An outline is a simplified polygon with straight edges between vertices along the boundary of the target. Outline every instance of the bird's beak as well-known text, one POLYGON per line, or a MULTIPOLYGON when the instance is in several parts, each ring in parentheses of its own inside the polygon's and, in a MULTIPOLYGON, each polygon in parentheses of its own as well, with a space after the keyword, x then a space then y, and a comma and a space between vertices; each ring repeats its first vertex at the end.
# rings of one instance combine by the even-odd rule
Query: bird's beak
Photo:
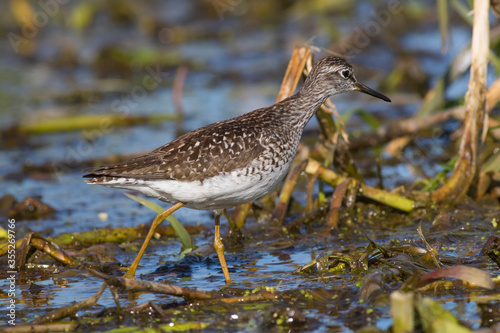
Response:
POLYGON ((354 88, 355 90, 378 98, 383 100, 387 102, 391 102, 391 100, 389 98, 382 94, 370 88, 365 85, 358 82, 355 82, 354 84, 354 88))

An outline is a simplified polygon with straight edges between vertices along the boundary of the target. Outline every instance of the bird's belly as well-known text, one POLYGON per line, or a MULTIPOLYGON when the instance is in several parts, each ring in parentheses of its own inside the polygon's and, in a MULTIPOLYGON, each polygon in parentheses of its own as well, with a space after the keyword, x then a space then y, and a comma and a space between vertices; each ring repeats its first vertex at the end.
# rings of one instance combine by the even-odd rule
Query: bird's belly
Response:
POLYGON ((185 207, 201 210, 216 210, 229 208, 255 200, 271 192, 282 180, 286 174, 291 163, 291 159, 276 167, 268 165, 264 169, 252 168, 251 170, 239 169, 200 181, 186 181, 159 179, 144 179, 120 178, 101 184, 108 187, 119 188, 137 191, 151 197, 173 204, 180 202, 184 203, 185 207))
MULTIPOLYGON (((182 202, 186 207, 201 210, 215 210, 232 207, 255 200, 269 193, 279 184, 286 174, 287 168, 280 168, 267 172, 251 174, 246 174, 238 170, 206 179, 202 182, 200 181, 190 182, 171 180, 165 180, 145 181, 149 189, 154 192, 156 197, 163 201, 171 203, 182 202)), ((147 195, 152 195, 145 192, 142 192, 147 195)))

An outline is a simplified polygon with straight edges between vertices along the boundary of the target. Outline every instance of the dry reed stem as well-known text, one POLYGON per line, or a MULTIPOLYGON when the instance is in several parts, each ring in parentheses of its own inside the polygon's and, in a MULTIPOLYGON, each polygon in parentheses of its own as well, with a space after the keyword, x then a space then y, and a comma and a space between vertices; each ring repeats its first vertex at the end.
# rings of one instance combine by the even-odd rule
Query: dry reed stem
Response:
POLYGON ((236 227, 240 229, 244 226, 246 218, 248 215, 250 211, 251 205, 252 207, 252 202, 250 202, 237 206, 234 210, 231 217, 236 227))
POLYGON ((481 128, 485 112, 486 96, 486 77, 489 52, 489 0, 474 0, 474 19, 471 52, 472 50, 472 59, 471 63, 469 87, 465 97, 465 105, 466 111, 463 134, 458 155, 458 159, 452 174, 441 188, 432 193, 432 198, 437 201, 455 201, 466 194, 477 171, 477 157, 478 129, 481 128))
MULTIPOLYGON (((399 195, 382 190, 374 188, 360 182, 359 194, 378 202, 397 209, 407 212, 411 212, 415 207, 415 202, 412 200, 399 195)), ((339 185, 348 178, 338 175, 333 171, 322 166, 319 162, 309 158, 305 172, 311 174, 319 173, 319 178, 335 187, 339 185)))
POLYGON ((172 93, 172 97, 176 115, 177 115, 179 119, 178 126, 176 126, 176 136, 179 136, 185 133, 185 113, 182 101, 184 83, 187 76, 188 68, 185 64, 178 67, 178 68, 175 74, 173 85, 172 93))
POLYGON ((313 174, 315 175, 309 175, 309 177, 307 177, 306 200, 306 206, 305 204, 304 214, 306 215, 310 213, 316 208, 315 201, 313 198, 313 193, 315 188, 315 184, 317 180, 319 175, 317 174, 313 174))
POLYGON ((346 179, 337 186, 336 187, 331 199, 330 206, 326 219, 327 225, 334 229, 338 229, 339 213, 340 209, 344 198, 345 197, 347 188, 350 182, 349 179, 346 179))
POLYGON ((176 113, 183 119, 184 115, 184 110, 182 102, 183 89, 185 80, 187 76, 188 69, 186 65, 181 65, 177 70, 174 78, 172 95, 176 113))
POLYGON ((32 237, 30 243, 30 245, 46 253, 64 264, 69 265, 73 265, 77 264, 77 261, 73 259, 73 258, 62 251, 53 246, 50 242, 42 238, 38 238, 32 237))
POLYGON ((390 294, 391 315, 393 320, 393 333, 397 333, 412 332, 414 331, 414 292, 407 292, 407 293, 396 290, 390 294))
POLYGON ((295 47, 287 68, 280 90, 277 97, 276 102, 279 102, 284 99, 288 97, 292 96, 297 86, 299 80, 306 65, 306 63, 312 56, 311 50, 307 47, 295 47))
POLYGON ((288 205, 292 195, 293 190, 300 175, 306 167, 307 160, 303 160, 292 167, 289 171, 284 184, 282 188, 279 200, 276 206, 271 219, 272 222, 277 225, 281 225, 283 221, 287 211, 288 205))

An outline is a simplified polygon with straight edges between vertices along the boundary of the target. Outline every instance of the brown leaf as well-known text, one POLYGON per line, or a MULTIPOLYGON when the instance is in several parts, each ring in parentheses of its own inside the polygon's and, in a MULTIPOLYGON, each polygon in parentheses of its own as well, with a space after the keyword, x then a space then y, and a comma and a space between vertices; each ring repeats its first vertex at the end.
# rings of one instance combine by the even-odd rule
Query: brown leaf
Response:
POLYGON ((438 280, 444 278, 450 278, 459 279, 483 288, 490 289, 494 289, 494 283, 490 276, 485 272, 479 269, 472 267, 461 265, 456 265, 458 266, 447 267, 439 269, 421 276, 419 282, 417 283, 417 287, 421 287, 438 280))

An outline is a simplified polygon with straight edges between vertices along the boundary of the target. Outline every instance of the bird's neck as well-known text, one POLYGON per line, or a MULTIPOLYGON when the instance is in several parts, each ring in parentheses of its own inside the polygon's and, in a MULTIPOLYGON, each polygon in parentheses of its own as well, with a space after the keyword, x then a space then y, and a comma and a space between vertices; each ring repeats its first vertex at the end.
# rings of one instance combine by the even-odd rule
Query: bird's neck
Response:
POLYGON ((288 104, 282 108, 281 108, 286 116, 288 124, 294 127, 299 127, 303 129, 308 122, 318 109, 324 103, 328 97, 323 94, 312 94, 302 89, 292 96, 279 103, 288 104))

